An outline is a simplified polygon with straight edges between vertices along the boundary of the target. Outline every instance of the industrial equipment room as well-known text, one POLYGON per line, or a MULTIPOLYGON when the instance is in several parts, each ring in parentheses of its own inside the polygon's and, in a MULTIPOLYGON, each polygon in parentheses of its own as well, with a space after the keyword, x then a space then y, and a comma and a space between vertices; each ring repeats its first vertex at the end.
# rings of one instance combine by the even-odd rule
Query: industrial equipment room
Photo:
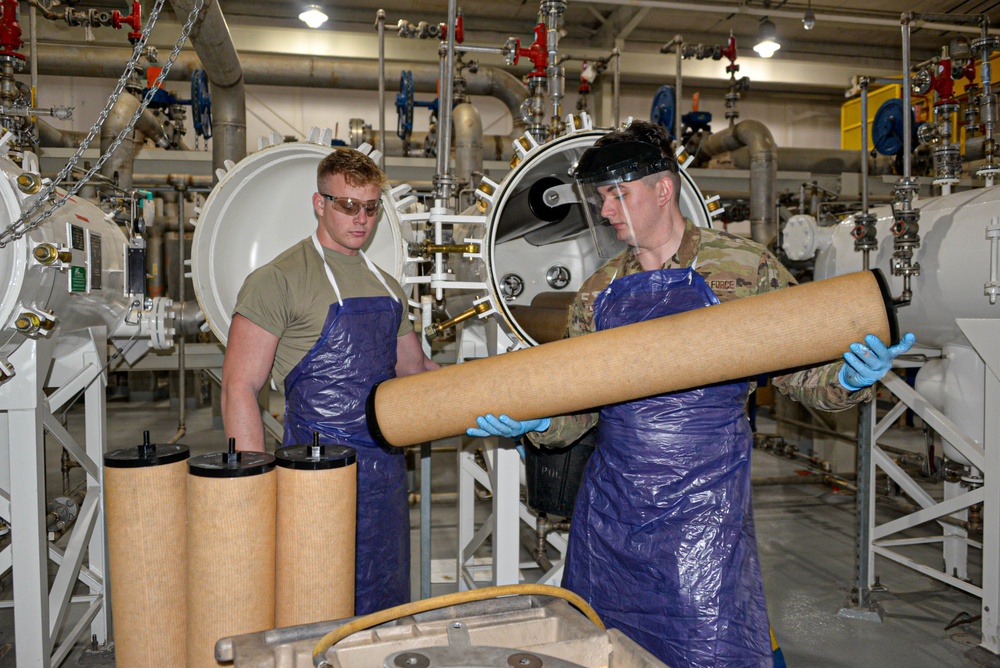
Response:
POLYGON ((812 0, 502 0, 492 3, 313 0, 0 0, 0 668, 462 668, 850 668, 874 666, 1000 668, 1000 443, 1000 102, 1000 6, 996 2, 812 0))

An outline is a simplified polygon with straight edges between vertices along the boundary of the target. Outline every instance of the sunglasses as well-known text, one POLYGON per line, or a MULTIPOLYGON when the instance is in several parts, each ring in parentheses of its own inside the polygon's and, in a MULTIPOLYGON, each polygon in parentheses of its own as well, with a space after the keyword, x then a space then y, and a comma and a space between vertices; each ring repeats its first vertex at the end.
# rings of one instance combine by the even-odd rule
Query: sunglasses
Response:
POLYGON ((318 193, 324 198, 332 202, 335 210, 347 215, 354 216, 363 208, 367 216, 372 217, 377 215, 380 211, 382 202, 381 199, 366 200, 359 200, 349 197, 339 197, 330 195, 323 193, 318 193))

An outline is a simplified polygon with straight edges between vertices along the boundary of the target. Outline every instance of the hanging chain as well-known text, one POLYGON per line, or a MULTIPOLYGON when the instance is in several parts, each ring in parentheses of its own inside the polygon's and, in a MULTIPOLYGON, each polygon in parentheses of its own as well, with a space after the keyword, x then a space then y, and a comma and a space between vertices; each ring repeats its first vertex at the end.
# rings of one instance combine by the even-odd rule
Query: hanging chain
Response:
POLYGON ((131 132, 169 72, 180 52, 204 4, 204 0, 195 0, 186 22, 164 66, 139 105, 126 127, 121 130, 108 149, 74 186, 48 209, 30 221, 25 222, 52 194, 60 183, 65 180, 99 131, 135 69, 164 4, 165 0, 157 0, 150 13, 149 18, 140 38, 136 44, 132 56, 102 112, 75 154, 55 178, 20 217, 0 234, 0 248, 4 247, 11 241, 18 239, 41 224, 78 192, 104 164, 131 132))

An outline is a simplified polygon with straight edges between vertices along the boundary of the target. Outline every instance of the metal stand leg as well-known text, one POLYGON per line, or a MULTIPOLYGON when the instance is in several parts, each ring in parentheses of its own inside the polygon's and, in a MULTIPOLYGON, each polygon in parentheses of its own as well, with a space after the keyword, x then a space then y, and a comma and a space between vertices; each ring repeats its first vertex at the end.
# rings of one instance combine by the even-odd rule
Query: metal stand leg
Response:
MULTIPOLYGON (((1000 413, 996 408, 1000 403, 1000 348, 996 345, 1000 337, 1000 320, 959 319, 957 322, 986 365, 985 382, 984 467, 984 515, 990 514, 1000 507, 1000 413)), ((982 568, 983 573, 982 592, 982 641, 978 647, 995 655, 1000 653, 1000 524, 995 516, 983 523, 982 568)))
POLYGON ((18 666, 49 666, 52 640, 49 628, 50 610, 49 606, 47 540, 45 524, 44 434, 39 407, 44 379, 44 370, 48 366, 53 346, 46 342, 27 341, 12 355, 11 362, 19 372, 0 388, 0 406, 7 410, 7 437, 9 446, 9 471, 17 473, 10 476, 10 506, 12 566, 17 583, 14 592, 15 622, 15 643, 18 666))
MULTIPOLYGON (((100 643, 105 644, 110 623, 105 598, 106 545, 103 520, 102 459, 106 443, 106 415, 105 392, 106 332, 103 327, 90 330, 90 341, 75 352, 61 357, 56 364, 51 364, 57 336, 24 342, 10 358, 18 373, 0 388, 0 411, 5 411, 5 451, 11 474, 2 481, 8 484, 12 537, 10 563, 17 583, 14 593, 16 650, 18 666, 47 667, 61 664, 88 627, 100 643), (46 431, 81 464, 87 475, 87 494, 63 550, 48 542, 46 530, 45 443, 46 431), (52 414, 81 391, 86 395, 86 445, 82 448, 52 414), (72 604, 88 605, 69 628, 64 630, 72 604), (73 596, 78 580, 90 589, 89 595, 73 596), (49 584, 49 559, 59 566, 50 588, 49 584), (60 388, 46 396, 42 390, 46 384, 60 388)), ((0 564, 6 565, 6 557, 0 556, 0 564)))
POLYGON ((874 554, 870 547, 870 528, 874 522, 874 506, 873 493, 875 481, 875 472, 872 463, 872 447, 874 443, 875 415, 875 400, 859 405, 856 513, 856 531, 855 580, 848 603, 838 612, 838 616, 875 622, 883 622, 884 612, 872 594, 871 586, 874 582, 874 554))
POLYGON ((420 444, 420 579, 420 595, 421 599, 429 598, 431 594, 431 458, 431 442, 420 444))
POLYGON ((493 586, 518 584, 520 571, 519 475, 521 463, 519 454, 509 439, 502 439, 498 448, 493 449, 493 495, 492 499, 494 523, 493 546, 493 586))
MULTIPOLYGON (((87 454, 98 466, 99 477, 88 472, 87 481, 88 493, 96 487, 100 502, 98 506, 99 515, 94 524, 93 534, 89 543, 88 556, 90 571, 107 586, 107 547, 104 516, 103 475, 103 457, 107 447, 107 373, 101 372, 89 385, 85 394, 86 441, 85 446, 87 454)), ((103 327, 90 330, 94 347, 83 354, 83 366, 104 370, 107 364, 107 336, 103 327)), ((111 624, 110 595, 105 595, 103 604, 97 612, 91 625, 91 634, 100 646, 107 645, 111 624)), ((89 589, 92 595, 99 596, 107 592, 92 584, 89 589)))

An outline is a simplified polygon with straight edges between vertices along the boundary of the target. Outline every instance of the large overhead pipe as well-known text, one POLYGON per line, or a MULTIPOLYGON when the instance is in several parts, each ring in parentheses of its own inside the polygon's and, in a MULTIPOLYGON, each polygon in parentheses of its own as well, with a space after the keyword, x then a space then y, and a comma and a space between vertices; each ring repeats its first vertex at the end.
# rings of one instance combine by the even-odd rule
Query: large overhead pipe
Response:
MULTIPOLYGON (((237 163, 246 156, 246 108, 243 73, 240 61, 218 2, 206 2, 190 34, 189 39, 199 57, 212 87, 213 170, 223 169, 226 159, 237 163)), ((178 17, 188 17, 194 6, 193 0, 171 0, 172 7, 178 17)), ((186 76, 190 80, 190 71, 186 76)))
POLYGON ((752 120, 744 120, 732 127, 711 135, 700 144, 700 152, 710 157, 729 151, 733 151, 745 146, 750 150, 750 201, 751 235, 753 240, 766 245, 773 241, 777 234, 776 215, 777 185, 777 149, 772 135, 768 128, 760 122, 752 120))
MULTIPOLYGON (((118 186, 126 190, 131 190, 135 153, 143 144, 143 137, 126 137, 117 148, 115 152, 102 166, 102 174, 110 179, 117 177, 118 186)), ((101 154, 106 153, 121 131, 125 128, 140 105, 140 100, 127 91, 123 91, 114 104, 101 128, 100 139, 101 154)), ((140 116, 133 129, 152 140, 159 148, 166 148, 169 142, 162 125, 151 110, 146 108, 140 116)))
POLYGON ((524 420, 564 414, 619 402, 834 360, 869 332, 894 343, 899 337, 893 304, 884 278, 876 271, 853 273, 708 307, 455 365, 427 373, 384 381, 371 390, 366 407, 369 429, 379 442, 399 447, 461 434, 475 423, 476 416, 490 412, 524 420), (727 346, 706 348, 702 343, 714 332, 727 331, 727 346), (777 332, 774 327, 775 321, 784 324, 777 332))
POLYGON ((43 120, 39 118, 35 120, 39 135, 39 144, 43 147, 52 147, 77 148, 85 137, 87 133, 83 132, 58 129, 43 120))
POLYGON ((478 185, 483 172, 484 148, 483 126, 479 112, 471 103, 461 103, 452 110, 452 120, 454 132, 455 167, 455 176, 459 184, 464 183, 466 188, 470 190, 469 196, 472 200, 471 193, 478 185))
MULTIPOLYGON (((378 59, 350 59, 295 55, 267 55, 250 53, 239 55, 244 79, 247 84, 352 90, 374 90, 378 84, 378 59)), ((39 45, 39 71, 42 75, 96 77, 114 79, 120 76, 122 67, 131 57, 131 49, 112 47, 84 47, 76 45, 39 45)), ((501 69, 481 66, 476 74, 466 72, 466 92, 471 95, 491 96, 501 101, 510 111, 513 121, 513 135, 520 136, 527 128, 520 116, 520 108, 527 95, 527 90, 517 77, 501 69)), ((386 68, 412 71, 415 91, 425 93, 436 93, 439 70, 436 65, 387 60, 386 68)), ((193 70, 204 67, 197 56, 189 52, 181 52, 169 74, 169 80, 189 80, 193 70)), ((387 89, 398 90, 398 78, 389 77, 387 89)), ((217 122, 215 94, 213 90, 213 121, 217 122)))
MULTIPOLYGON (((857 173, 862 171, 863 167, 858 150, 847 150, 783 147, 778 158, 777 169, 784 171, 804 171, 816 174, 826 174, 857 173)), ((892 174, 894 158, 883 156, 873 158, 869 154, 867 162, 869 172, 878 175, 892 174)), ((732 152, 731 157, 734 166, 738 169, 750 169, 753 161, 749 148, 743 147, 732 152)))

